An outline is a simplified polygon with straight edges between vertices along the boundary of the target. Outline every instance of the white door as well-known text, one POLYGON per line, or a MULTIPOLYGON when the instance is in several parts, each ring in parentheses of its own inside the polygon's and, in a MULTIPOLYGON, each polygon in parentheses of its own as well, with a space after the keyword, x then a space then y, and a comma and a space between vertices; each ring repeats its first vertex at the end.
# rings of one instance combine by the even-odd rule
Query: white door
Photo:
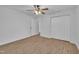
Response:
POLYGON ((54 17, 55 18, 52 17, 51 21, 52 19, 51 26, 51 37, 54 38, 65 40, 70 40, 70 16, 68 15, 66 16, 54 17))

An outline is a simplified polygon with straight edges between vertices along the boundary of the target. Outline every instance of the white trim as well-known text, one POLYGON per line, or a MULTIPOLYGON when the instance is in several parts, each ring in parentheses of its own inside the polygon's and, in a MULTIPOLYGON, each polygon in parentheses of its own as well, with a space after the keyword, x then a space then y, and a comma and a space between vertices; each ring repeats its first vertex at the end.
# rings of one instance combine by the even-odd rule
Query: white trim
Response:
POLYGON ((18 40, 22 40, 22 39, 30 37, 36 35, 38 35, 38 33, 35 34, 26 36, 19 37, 12 40, 1 42, 0 41, 0 45, 8 44, 9 43, 14 42, 18 40))

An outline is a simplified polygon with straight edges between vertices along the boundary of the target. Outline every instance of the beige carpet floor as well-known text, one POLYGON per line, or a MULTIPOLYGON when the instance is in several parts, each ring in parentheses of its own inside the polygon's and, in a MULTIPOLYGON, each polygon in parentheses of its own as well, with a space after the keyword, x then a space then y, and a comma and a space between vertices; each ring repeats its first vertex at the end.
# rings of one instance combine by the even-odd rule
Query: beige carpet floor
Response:
POLYGON ((0 54, 56 54, 54 53, 59 54, 74 54, 72 53, 77 54, 79 52, 75 44, 71 43, 70 42, 56 39, 51 38, 53 39, 51 39, 42 37, 38 35, 37 35, 35 36, 34 36, 27 38, 17 41, 4 45, 0 46, 0 54))

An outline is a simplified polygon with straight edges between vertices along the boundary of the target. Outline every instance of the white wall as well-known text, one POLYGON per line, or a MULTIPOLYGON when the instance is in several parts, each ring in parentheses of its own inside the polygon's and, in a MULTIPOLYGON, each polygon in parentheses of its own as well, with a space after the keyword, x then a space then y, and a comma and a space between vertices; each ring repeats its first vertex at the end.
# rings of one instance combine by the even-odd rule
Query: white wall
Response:
POLYGON ((76 29, 75 27, 76 33, 76 42, 79 48, 79 4, 76 9, 76 15, 75 13, 76 17, 75 16, 76 20, 75 18, 76 23, 76 29))
POLYGON ((33 16, 31 22, 31 31, 32 35, 40 34, 39 33, 39 24, 38 17, 37 16, 33 16))
POLYGON ((49 37, 50 37, 50 20, 49 16, 43 15, 44 16, 40 16, 39 19, 39 28, 40 36, 49 37))
POLYGON ((36 34, 38 32, 35 30, 35 28, 38 29, 35 27, 35 25, 32 25, 35 24, 33 21, 35 20, 32 17, 28 16, 28 15, 21 12, 19 12, 15 10, 12 10, 13 9, 7 8, 7 6, 6 7, 5 6, 0 6, 0 46, 1 44, 5 44, 5 43, 12 42, 32 35, 32 34, 36 34), (31 24, 31 22, 33 23, 31 24), (33 27, 31 28, 31 27, 33 27), (32 20, 33 20, 33 21, 32 20), (36 31, 36 32, 35 31, 36 31))

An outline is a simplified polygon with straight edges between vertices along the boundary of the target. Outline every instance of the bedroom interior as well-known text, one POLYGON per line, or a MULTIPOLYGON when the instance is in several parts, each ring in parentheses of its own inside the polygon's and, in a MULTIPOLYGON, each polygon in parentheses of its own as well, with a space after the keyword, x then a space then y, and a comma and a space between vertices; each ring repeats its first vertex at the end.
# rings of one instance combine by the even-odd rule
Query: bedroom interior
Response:
POLYGON ((77 5, 0 5, 0 54, 78 54, 79 52, 79 25, 78 27, 79 23, 79 6, 77 5))

